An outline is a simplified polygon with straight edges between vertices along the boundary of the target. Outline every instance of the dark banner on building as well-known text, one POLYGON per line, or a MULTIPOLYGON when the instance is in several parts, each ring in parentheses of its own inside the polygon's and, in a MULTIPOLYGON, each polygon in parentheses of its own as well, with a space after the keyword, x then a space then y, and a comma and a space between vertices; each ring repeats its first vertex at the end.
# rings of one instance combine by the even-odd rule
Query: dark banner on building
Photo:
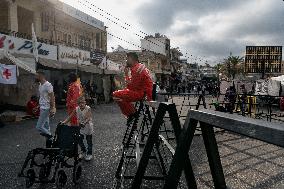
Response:
POLYGON ((92 51, 90 54, 90 59, 91 63, 95 64, 97 65, 101 63, 103 59, 106 55, 104 52, 98 51, 92 51))
POLYGON ((247 46, 246 48, 245 63, 245 69, 247 73, 264 73, 262 74, 269 73, 280 73, 281 71, 282 51, 282 46, 247 46))

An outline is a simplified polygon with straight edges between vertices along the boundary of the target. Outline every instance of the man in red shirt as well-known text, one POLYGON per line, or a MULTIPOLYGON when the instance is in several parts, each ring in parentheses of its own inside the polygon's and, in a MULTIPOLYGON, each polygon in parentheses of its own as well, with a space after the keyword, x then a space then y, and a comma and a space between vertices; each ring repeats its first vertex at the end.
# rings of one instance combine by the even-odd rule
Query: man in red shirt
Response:
POLYGON ((125 71, 125 77, 126 83, 127 85, 125 89, 113 92, 113 98, 118 104, 119 105, 122 112, 126 117, 130 117, 132 115, 137 111, 132 103, 132 102, 136 102, 142 100, 146 95, 146 97, 148 101, 152 100, 153 81, 152 81, 149 70, 145 67, 145 65, 139 63, 138 60, 138 55, 135 53, 129 52, 131 53, 127 53, 127 59, 125 71), (129 78, 129 71, 131 71, 131 75, 129 78))

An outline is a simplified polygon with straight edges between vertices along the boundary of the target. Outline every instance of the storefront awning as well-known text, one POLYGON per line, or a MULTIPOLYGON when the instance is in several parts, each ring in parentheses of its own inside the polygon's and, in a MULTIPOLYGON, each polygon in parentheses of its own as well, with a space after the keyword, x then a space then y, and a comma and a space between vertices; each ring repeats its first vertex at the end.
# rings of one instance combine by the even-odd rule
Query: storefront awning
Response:
POLYGON ((75 70, 77 69, 81 71, 90 73, 101 74, 102 72, 102 70, 97 67, 99 66, 93 65, 80 65, 68 63, 62 62, 51 60, 44 59, 40 58, 39 61, 39 63, 46 67, 48 67, 56 69, 71 70, 75 70))
POLYGON ((99 66, 95 65, 79 65, 79 70, 85 72, 98 74, 102 74, 103 72, 101 71, 103 70, 97 67, 99 66))
POLYGON ((4 49, 0 49, 0 61, 2 58, 2 60, 6 58, 7 59, 13 64, 17 65, 20 68, 26 71, 34 74, 36 73, 35 66, 35 61, 33 59, 27 58, 17 58, 9 53, 9 52, 4 49))

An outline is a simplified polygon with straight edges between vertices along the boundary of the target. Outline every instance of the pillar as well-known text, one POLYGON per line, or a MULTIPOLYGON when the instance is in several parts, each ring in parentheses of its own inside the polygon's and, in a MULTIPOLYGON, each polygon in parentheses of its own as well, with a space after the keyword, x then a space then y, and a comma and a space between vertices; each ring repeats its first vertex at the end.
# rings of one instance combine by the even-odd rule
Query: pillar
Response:
POLYGON ((10 30, 18 32, 18 24, 17 9, 17 4, 15 1, 14 3, 11 1, 9 1, 8 10, 8 22, 9 28, 10 30))

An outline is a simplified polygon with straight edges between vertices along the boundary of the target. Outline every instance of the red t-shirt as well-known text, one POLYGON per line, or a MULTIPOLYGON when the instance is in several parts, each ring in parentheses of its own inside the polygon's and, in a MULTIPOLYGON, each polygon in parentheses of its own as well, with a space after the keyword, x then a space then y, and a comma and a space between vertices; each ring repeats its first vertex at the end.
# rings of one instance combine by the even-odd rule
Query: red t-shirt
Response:
POLYGON ((70 84, 68 89, 66 101, 67 102, 66 106, 70 108, 71 108, 71 107, 75 109, 77 106, 77 101, 81 94, 81 86, 79 82, 74 82, 70 84))
POLYGON ((40 112, 39 107, 38 109, 39 105, 37 101, 30 100, 27 104, 27 114, 30 115, 35 116, 39 116, 40 112))

